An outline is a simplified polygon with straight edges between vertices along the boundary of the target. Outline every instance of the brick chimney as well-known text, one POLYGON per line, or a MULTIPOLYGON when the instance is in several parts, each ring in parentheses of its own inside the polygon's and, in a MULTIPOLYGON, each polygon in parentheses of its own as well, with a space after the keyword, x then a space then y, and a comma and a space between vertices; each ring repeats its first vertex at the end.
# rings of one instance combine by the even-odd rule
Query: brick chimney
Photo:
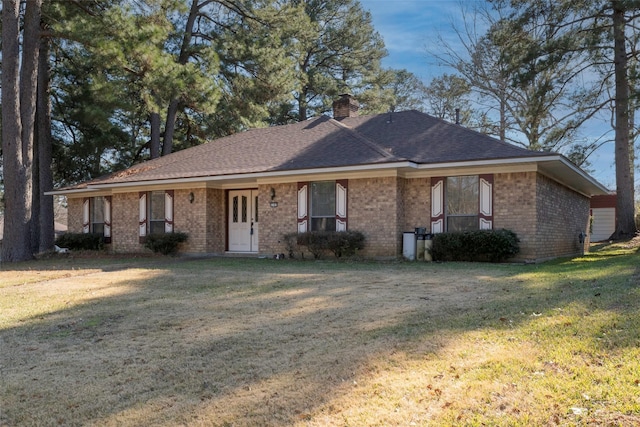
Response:
POLYGON ((350 117, 358 117, 359 104, 357 100, 350 94, 342 94, 339 99, 333 102, 333 117, 335 120, 339 120, 350 117))

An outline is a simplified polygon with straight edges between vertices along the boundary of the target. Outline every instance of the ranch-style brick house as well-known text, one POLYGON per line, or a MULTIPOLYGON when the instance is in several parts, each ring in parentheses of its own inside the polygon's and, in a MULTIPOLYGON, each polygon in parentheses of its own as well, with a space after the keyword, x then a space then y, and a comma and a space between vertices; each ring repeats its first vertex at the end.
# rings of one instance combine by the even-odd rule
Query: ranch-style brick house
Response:
POLYGON ((144 241, 149 233, 184 232, 190 236, 180 249, 184 254, 247 254, 267 256, 286 252, 283 236, 288 233, 315 230, 359 230, 366 236, 366 248, 359 254, 371 258, 394 258, 402 255, 403 232, 425 226, 427 233, 474 229, 510 229, 519 236, 521 249, 515 261, 536 261, 581 253, 588 245, 589 216, 591 196, 607 194, 607 189, 560 154, 529 151, 413 110, 359 117, 357 100, 344 94, 334 104, 333 118, 324 115, 299 123, 245 131, 143 163, 112 175, 50 192, 68 197, 68 232, 102 232, 111 252, 145 252, 144 241))

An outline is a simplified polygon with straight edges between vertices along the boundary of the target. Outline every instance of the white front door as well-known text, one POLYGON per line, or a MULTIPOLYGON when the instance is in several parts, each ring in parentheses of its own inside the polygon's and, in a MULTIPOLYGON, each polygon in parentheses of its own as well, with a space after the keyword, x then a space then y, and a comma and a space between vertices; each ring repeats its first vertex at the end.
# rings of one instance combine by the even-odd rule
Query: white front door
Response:
POLYGON ((258 252, 258 190, 234 190, 229 192, 229 251, 238 252, 258 252))

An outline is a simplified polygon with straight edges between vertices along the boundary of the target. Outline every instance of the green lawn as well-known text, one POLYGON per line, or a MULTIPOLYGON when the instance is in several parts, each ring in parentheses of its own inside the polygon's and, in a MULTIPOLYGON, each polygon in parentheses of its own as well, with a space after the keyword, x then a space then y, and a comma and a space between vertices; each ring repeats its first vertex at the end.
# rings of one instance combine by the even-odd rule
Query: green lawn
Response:
POLYGON ((445 263, 296 261, 264 259, 200 259, 99 257, 57 257, 15 265, 3 264, 0 273, 0 425, 188 426, 292 426, 591 425, 640 426, 640 255, 635 247, 609 244, 577 259, 563 259, 536 265, 445 263))

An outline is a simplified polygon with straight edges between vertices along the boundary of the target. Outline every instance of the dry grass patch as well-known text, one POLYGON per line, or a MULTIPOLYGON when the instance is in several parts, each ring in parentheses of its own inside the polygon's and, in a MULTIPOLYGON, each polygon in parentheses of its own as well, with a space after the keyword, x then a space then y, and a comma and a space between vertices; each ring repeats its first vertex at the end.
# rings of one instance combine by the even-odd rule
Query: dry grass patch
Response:
POLYGON ((112 260, 108 268, 87 262, 78 270, 55 270, 54 260, 28 265, 43 278, 3 287, 0 302, 0 425, 316 426, 461 425, 633 425, 640 422, 639 352, 640 336, 638 287, 634 277, 638 255, 629 251, 611 256, 598 255, 535 266, 459 264, 290 262, 270 260, 112 260))

